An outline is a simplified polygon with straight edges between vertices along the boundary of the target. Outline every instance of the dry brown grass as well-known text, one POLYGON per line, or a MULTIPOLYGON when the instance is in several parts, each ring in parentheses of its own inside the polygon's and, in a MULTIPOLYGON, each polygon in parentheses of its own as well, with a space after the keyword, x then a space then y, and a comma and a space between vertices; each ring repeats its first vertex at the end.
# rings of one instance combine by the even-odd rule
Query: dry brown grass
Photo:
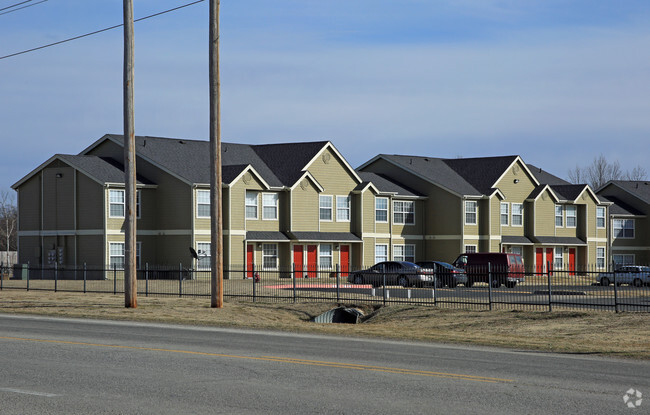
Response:
POLYGON ((366 315, 360 325, 316 324, 309 320, 337 305, 329 303, 259 303, 226 301, 223 309, 211 309, 209 298, 138 297, 139 306, 135 309, 125 309, 123 295, 3 290, 0 294, 0 312, 118 320, 130 320, 224 327, 233 327, 365 337, 374 337, 422 341, 493 346, 542 351, 584 354, 595 354, 646 359, 650 358, 650 313, 616 313, 604 311, 578 312, 574 311, 534 312, 508 311, 477 311, 444 309, 422 306, 399 305, 383 307, 375 306, 360 306, 366 315))

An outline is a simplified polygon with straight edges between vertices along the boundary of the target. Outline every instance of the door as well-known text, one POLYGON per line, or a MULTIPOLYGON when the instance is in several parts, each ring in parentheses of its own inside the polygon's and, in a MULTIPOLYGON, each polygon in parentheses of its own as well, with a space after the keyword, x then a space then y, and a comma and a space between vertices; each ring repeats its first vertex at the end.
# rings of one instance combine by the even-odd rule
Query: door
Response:
POLYGON ((350 245, 340 245, 340 267, 341 277, 347 278, 349 272, 350 256, 350 245))
POLYGON ((317 269, 318 249, 318 245, 308 245, 307 250, 307 275, 309 278, 313 278, 317 277, 317 269))
POLYGON ((254 245, 250 244, 247 245, 246 256, 246 260, 247 278, 253 278, 254 255, 254 245))
POLYGON ((295 275, 294 273, 295 278, 302 278, 304 274, 303 247, 302 245, 294 245, 293 252, 293 260, 295 271, 295 275))
POLYGON ((545 266, 544 265, 544 261, 543 248, 536 248, 535 255, 535 260, 536 268, 535 272, 538 274, 542 274, 544 271, 545 266))
POLYGON ((576 262, 575 264, 576 258, 576 248, 569 248, 569 275, 575 275, 576 267, 576 262))
POLYGON ((548 269, 548 271, 552 271, 554 262, 554 249, 552 248, 546 248, 546 253, 545 264, 550 264, 550 269, 548 269))

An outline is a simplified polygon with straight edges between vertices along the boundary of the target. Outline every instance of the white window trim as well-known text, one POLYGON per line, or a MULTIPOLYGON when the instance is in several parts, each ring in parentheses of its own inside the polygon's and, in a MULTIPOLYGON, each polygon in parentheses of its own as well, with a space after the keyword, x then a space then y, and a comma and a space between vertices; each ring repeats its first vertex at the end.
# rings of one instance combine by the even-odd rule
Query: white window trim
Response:
POLYGON ((577 227, 578 219, 578 211, 577 206, 573 205, 569 205, 564 208, 565 214, 565 227, 568 228, 575 228, 577 227), (574 218, 574 225, 569 225, 569 219, 570 217, 574 218), (569 215, 569 210, 573 210, 574 215, 569 215))
POLYGON ((378 223, 387 223, 389 222, 390 214, 390 203, 389 198, 385 197, 376 197, 375 200, 375 222, 378 223), (386 219, 385 221, 377 220, 377 212, 380 211, 385 211, 386 213, 386 219), (377 201, 379 200, 385 200, 386 204, 386 208, 384 209, 378 209, 377 206, 377 201))
MULTIPOLYGON (((109 218, 124 218, 126 210, 126 193, 124 189, 109 189, 109 206, 108 208, 109 218), (110 196, 111 192, 120 192, 122 195, 123 202, 119 203, 112 203, 110 200, 110 196), (122 215, 112 215, 110 207, 114 204, 120 204, 122 207, 122 215)), ((141 213, 141 194, 140 190, 136 190, 136 218, 140 219, 141 213)))
POLYGON ((467 225, 477 225, 478 223, 478 201, 474 200, 465 200, 464 207, 464 224, 467 225), (473 214, 474 216, 474 222, 469 222, 467 221, 467 217, 468 213, 473 214), (473 212, 469 212, 467 208, 468 208, 468 204, 473 205, 475 208, 473 212))
POLYGON ((245 193, 245 219, 248 220, 255 220, 259 219, 259 192, 255 191, 247 190, 245 193), (249 198, 247 197, 250 193, 255 195, 255 205, 253 205, 248 203, 249 198), (249 217, 248 214, 248 208, 250 207, 255 207, 255 217, 249 217))
POLYGON ((333 248, 332 244, 320 244, 318 250, 318 260, 319 268, 325 267, 322 260, 324 258, 329 258, 330 265, 324 269, 330 269, 334 267, 334 261, 333 248), (329 255, 323 255, 323 253, 322 248, 328 246, 329 248, 329 255))
POLYGON ((197 252, 200 256, 196 264, 196 268, 199 270, 209 270, 211 265, 210 264, 211 258, 210 260, 211 254, 211 242, 197 242, 197 252), (207 266, 204 266, 205 262, 208 262, 207 266), (204 248, 207 246, 207 253, 204 248))
POLYGON ((415 210, 415 201, 393 200, 393 213, 392 218, 393 220, 393 224, 402 225, 406 225, 410 226, 415 225, 416 220, 415 217, 416 213, 415 210), (408 215, 408 211, 399 211, 395 208, 397 204, 410 204, 413 208, 412 214, 413 220, 412 222, 406 222, 406 218, 408 215), (403 214, 405 219, 404 222, 399 222, 395 220, 395 214, 403 214))
POLYGON ((605 229, 606 227, 606 208, 604 207, 600 206, 596 207, 596 225, 597 229, 605 229), (602 222, 603 224, 602 226, 598 225, 599 219, 600 218, 602 218, 602 222), (597 213, 601 210, 603 214, 602 217, 597 213))
POLYGON ((553 251, 553 265, 555 270, 562 270, 564 266, 564 248, 559 246, 556 246, 553 251), (558 255, 559 252, 559 257, 558 255))
MULTIPOLYGON (((125 265, 125 258, 126 254, 125 252, 126 246, 126 242, 109 242, 109 246, 108 255, 109 261, 108 263, 110 268, 113 269, 111 265, 111 258, 122 258, 125 265), (122 245, 122 255, 111 255, 111 245, 122 245)), ((141 262, 142 242, 136 241, 136 268, 141 270, 141 262)), ((118 270, 124 270, 124 266, 120 268, 115 268, 118 270)))
POLYGON ((374 262, 375 264, 379 262, 388 261, 390 257, 390 253, 388 248, 388 244, 375 244, 374 254, 375 260, 374 262), (377 253, 377 249, 380 245, 381 246, 385 247, 386 253, 385 258, 380 260, 378 258, 377 253))
POLYGON ((279 255, 278 244, 272 243, 266 243, 262 244, 262 269, 265 270, 277 270, 278 268, 278 263, 279 255), (268 246, 273 246, 275 250, 275 254, 274 256, 266 255, 265 252, 265 248, 268 246), (275 258, 275 263, 273 267, 267 267, 266 264, 265 258, 275 258))
POLYGON ((478 252, 478 245, 474 244, 465 244, 464 247, 464 253, 474 253, 478 252))
POLYGON ((518 227, 523 227, 524 225, 524 204, 522 203, 512 203, 511 210, 511 225, 509 226, 518 227), (514 211, 514 205, 521 206, 521 214, 515 214, 514 211), (515 224, 514 217, 516 216, 520 216, 521 218, 521 223, 519 224, 515 224))
POLYGON ((503 226, 510 226, 510 204, 506 202, 501 202, 500 205, 500 225, 503 226), (505 207, 506 212, 504 214, 503 209, 505 207), (506 223, 503 223, 504 217, 506 223))
POLYGON ((394 244, 393 247, 393 260, 396 261, 404 261, 415 262, 416 258, 415 257, 415 245, 413 244, 394 244), (403 248, 403 254, 401 260, 396 257, 395 253, 399 247, 403 248), (409 261, 407 253, 407 248, 412 249, 412 261, 409 261))
POLYGON ((276 193, 262 193, 262 220, 266 220, 277 221, 279 216, 279 195, 276 193), (265 205, 264 196, 267 195, 271 195, 275 196, 275 204, 271 205, 265 205), (265 207, 273 207, 275 210, 275 217, 268 217, 267 219, 265 212, 265 207))
POLYGON ((606 256, 607 252, 605 247, 598 246, 597 248, 596 246, 596 263, 597 269, 602 269, 606 268, 607 261, 606 260, 606 256), (599 252, 601 249, 603 253, 602 257, 600 255, 599 257, 599 252), (602 264, 599 264, 599 259, 600 259, 602 258, 602 264))
MULTIPOLYGON (((635 219, 612 219, 612 239, 635 239, 636 231, 636 226, 635 219), (629 221, 627 220, 631 221, 632 225, 632 236, 617 236, 615 232, 617 228, 614 225, 615 221, 629 221)), ((622 228, 620 229, 624 229, 626 228, 622 228)))
POLYGON ((319 195, 319 208, 318 213, 320 222, 332 222, 334 217, 333 210, 333 196, 331 195, 319 195), (321 213, 321 209, 329 209, 330 213, 330 215, 329 219, 322 219, 320 213, 321 213), (330 206, 328 207, 323 207, 321 203, 321 201, 325 198, 329 198, 330 202, 330 206))
POLYGON ((336 221, 339 222, 350 222, 351 220, 351 197, 349 196, 336 196, 336 221), (347 206, 343 208, 340 208, 338 203, 340 199, 346 199, 347 201, 347 206), (343 219, 339 217, 339 209, 342 211, 346 211, 347 213, 348 218, 347 219, 343 218, 343 219))
POLYGON ((209 190, 197 189, 196 194, 196 217, 199 218, 210 218, 209 209, 210 211, 210 202, 209 204, 210 196, 210 192, 209 190), (208 203, 200 203, 199 200, 199 194, 203 194, 205 193, 209 194, 208 195, 208 203), (199 212, 199 206, 204 206, 207 205, 208 207, 208 214, 206 215, 200 215, 199 212))
POLYGON ((564 214, 565 210, 563 206, 561 205, 556 205, 558 204, 554 205, 554 218, 555 228, 564 228, 565 223, 564 218, 564 214), (559 226, 557 223, 557 219, 560 218, 562 223, 559 226), (557 211, 558 207, 559 207, 561 211, 560 215, 559 216, 557 211))

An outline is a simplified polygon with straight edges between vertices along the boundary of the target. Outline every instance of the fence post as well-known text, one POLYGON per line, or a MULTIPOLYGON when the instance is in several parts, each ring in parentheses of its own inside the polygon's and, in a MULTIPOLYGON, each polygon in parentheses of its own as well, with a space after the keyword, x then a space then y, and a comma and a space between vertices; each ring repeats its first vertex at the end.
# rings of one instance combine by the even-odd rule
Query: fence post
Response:
POLYGON ((548 291, 548 302, 549 312, 552 312, 552 283, 551 279, 552 275, 551 268, 551 262, 547 260, 547 271, 548 291))
POLYGON ((382 292, 383 300, 383 304, 385 307, 387 302, 386 283, 386 273, 384 269, 383 278, 383 287, 382 292))
POLYGON ((182 263, 179 263, 179 298, 182 297, 182 263))
POLYGON ((252 264, 253 278, 253 302, 256 302, 256 267, 254 263, 252 264))
POLYGON ((492 285, 492 280, 493 278, 492 273, 491 264, 489 261, 487 265, 488 275, 488 283, 489 287, 488 291, 489 297, 489 310, 492 311, 493 294, 492 285))
POLYGON ((57 292, 58 284, 58 264, 56 261, 54 264, 54 292, 57 292))
POLYGON ((83 268, 83 293, 85 294, 87 291, 87 265, 84 261, 83 268))
POLYGON ((116 280, 117 268, 117 264, 113 264, 113 269, 114 285, 113 289, 114 288, 113 294, 116 295, 117 293, 117 284, 116 280))
POLYGON ((615 267, 613 273, 614 294, 615 308, 615 312, 619 314, 620 310, 618 299, 618 294, 617 273, 615 267))
MULTIPOLYGON (((4 264, 5 263, 1 263, 0 266, 0 292, 3 288, 3 281, 5 273, 4 264)), ((7 264, 7 276, 9 272, 9 268, 7 264)))
POLYGON ((296 300, 297 291, 296 288, 296 269, 295 262, 292 262, 293 277, 292 286, 293 284, 292 290, 293 288, 293 301, 295 304, 296 300))
POLYGON ((337 299, 337 303, 340 302, 340 269, 339 264, 336 264, 336 287, 337 299))
POLYGON ((149 275, 148 263, 146 263, 145 266, 145 297, 148 297, 149 275))
MULTIPOLYGON (((28 292, 30 289, 30 264, 28 261, 27 266, 27 281, 26 288, 28 292)), ((21 271, 22 273, 22 270, 21 271)))

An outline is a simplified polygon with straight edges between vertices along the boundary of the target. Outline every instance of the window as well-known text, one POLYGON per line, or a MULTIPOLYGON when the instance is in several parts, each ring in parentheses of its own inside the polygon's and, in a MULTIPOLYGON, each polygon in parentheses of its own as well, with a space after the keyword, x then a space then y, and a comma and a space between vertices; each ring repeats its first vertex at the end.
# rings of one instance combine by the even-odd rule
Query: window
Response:
POLYGON ((332 244, 321 244, 319 248, 319 263, 321 268, 326 269, 332 269, 333 265, 332 254, 332 244))
POLYGON ((199 258, 197 262, 197 269, 204 270, 209 270, 211 266, 211 243, 197 243, 197 253, 199 254, 199 258))
POLYGON ((109 217, 125 217, 125 190, 109 190, 109 217))
POLYGON ((379 245, 375 245, 375 261, 376 263, 386 261, 388 260, 388 245, 382 244, 377 244, 379 245))
POLYGON ((566 206, 566 225, 567 227, 571 227, 573 228, 577 226, 577 208, 578 207, 569 205, 570 206, 566 206))
POLYGON ((258 219, 258 196, 257 192, 253 191, 246 191, 245 202, 245 211, 246 219, 258 219))
POLYGON ((415 245, 393 245, 393 259, 396 261, 402 261, 415 262, 415 245))
MULTIPOLYGON (((110 269, 114 269, 123 270, 125 266, 125 242, 119 242, 115 243, 109 243, 109 263, 110 269)), ((136 268, 140 269, 141 242, 136 242, 136 268)))
POLYGON ((560 205, 555 205, 555 226, 558 227, 563 227, 563 207, 560 205))
POLYGON ((320 195, 319 198, 319 217, 321 221, 332 221, 332 196, 328 196, 320 195))
POLYGON ((376 222, 388 223, 388 198, 375 198, 375 204, 376 222))
POLYGON ((554 268, 557 269, 562 269, 563 265, 564 258, 563 257, 563 248, 561 247, 555 247, 554 252, 554 268))
POLYGON ((350 196, 336 196, 336 221, 350 221, 350 196))
POLYGON ((502 226, 508 226, 509 224, 509 204, 507 203, 501 203, 500 210, 500 222, 502 226))
POLYGON ((393 210, 393 222, 397 224, 414 224, 414 202, 410 201, 394 201, 393 210))
POLYGON ((263 220, 274 220, 278 218, 278 193, 263 193, 262 196, 262 202, 263 220))
POLYGON ((614 255, 613 256, 613 261, 616 266, 630 265, 634 265, 635 263, 635 255, 633 254, 616 254, 614 255))
POLYGON ((197 190, 197 217, 202 218, 210 218, 210 190, 197 190))
POLYGON ((605 268, 605 248, 603 247, 597 247, 596 250, 596 264, 599 269, 605 268))
POLYGON ((278 251, 277 244, 263 244, 262 249, 262 255, 263 269, 269 269, 273 270, 277 269, 278 265, 278 251))
POLYGON ((476 253, 477 251, 477 245, 465 245, 465 253, 476 253))
POLYGON ((512 206, 512 226, 523 226, 523 204, 517 203, 513 203, 512 206))
POLYGON ((465 224, 474 225, 478 224, 477 223, 477 218, 478 202, 476 201, 465 201, 465 224))
POLYGON ((633 219, 613 219, 613 238, 634 238, 634 232, 635 224, 633 219))
POLYGON ((510 252, 514 254, 519 254, 517 255, 523 256, 523 247, 519 246, 514 246, 510 248, 510 252))
POLYGON ((606 224, 606 217, 605 219, 606 213, 606 208, 604 207, 597 207, 596 210, 596 219, 597 227, 600 228, 605 228, 606 224))
POLYGON ((110 243, 109 248, 109 264, 111 269, 120 269, 120 270, 124 269, 125 261, 125 243, 110 243))

